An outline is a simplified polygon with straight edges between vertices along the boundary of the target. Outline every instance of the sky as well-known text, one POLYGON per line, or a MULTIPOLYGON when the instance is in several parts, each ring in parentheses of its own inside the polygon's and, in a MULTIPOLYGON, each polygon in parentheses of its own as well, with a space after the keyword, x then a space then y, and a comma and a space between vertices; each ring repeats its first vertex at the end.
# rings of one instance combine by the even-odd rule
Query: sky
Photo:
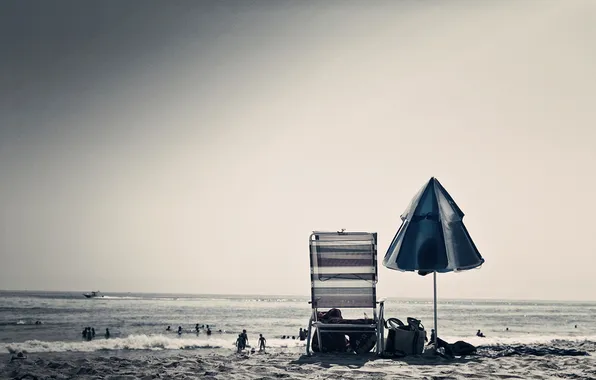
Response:
POLYGON ((254 0, 53 2, 8 0, 0 6, 0 289, 308 295, 310 291, 308 237, 313 230, 379 232, 379 295, 386 297, 432 297, 432 277, 388 270, 380 264, 410 200, 432 175, 438 178, 465 213, 465 225, 486 262, 480 269, 438 275, 438 298, 594 300, 596 251, 594 247, 596 140, 596 1, 493 1, 373 0, 277 1, 254 0))

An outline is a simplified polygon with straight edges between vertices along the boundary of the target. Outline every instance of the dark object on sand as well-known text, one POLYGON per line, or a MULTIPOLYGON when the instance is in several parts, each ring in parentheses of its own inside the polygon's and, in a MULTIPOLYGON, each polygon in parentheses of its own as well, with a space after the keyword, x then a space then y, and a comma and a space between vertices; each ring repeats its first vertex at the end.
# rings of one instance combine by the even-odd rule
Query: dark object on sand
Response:
POLYGON ((476 347, 469 343, 462 341, 458 341, 450 345, 451 351, 454 356, 463 356, 472 355, 476 354, 476 347))
POLYGON ((396 356, 418 355, 423 353, 424 345, 426 337, 426 333, 424 327, 419 320, 412 318, 408 318, 408 325, 406 325, 397 318, 390 318, 386 320, 386 326, 388 330, 387 340, 385 342, 384 353, 396 356))
POLYGON ((443 348, 446 356, 450 357, 459 356, 464 356, 476 354, 477 349, 473 345, 463 341, 458 341, 452 344, 448 343, 445 341, 435 336, 435 332, 433 328, 431 331, 431 344, 436 340, 437 343, 436 348, 443 348))

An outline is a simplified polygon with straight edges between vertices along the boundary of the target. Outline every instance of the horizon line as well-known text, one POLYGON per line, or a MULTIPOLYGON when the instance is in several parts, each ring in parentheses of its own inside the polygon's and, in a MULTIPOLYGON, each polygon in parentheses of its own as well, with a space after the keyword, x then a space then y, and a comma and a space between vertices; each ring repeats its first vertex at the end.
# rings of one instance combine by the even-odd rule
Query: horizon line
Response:
MULTIPOLYGON (((310 295, 300 294, 269 294, 247 293, 196 293, 174 292, 127 291, 113 291, 103 292, 99 290, 102 294, 107 294, 111 293, 118 294, 160 295, 197 296, 225 296, 248 297, 297 297, 310 299, 310 295)), ((596 303, 596 299, 569 299, 565 300, 561 299, 526 298, 472 297, 462 297, 460 298, 446 297, 437 299, 439 304, 445 301, 482 301, 507 302, 511 301, 520 302, 555 302, 568 303, 579 302, 596 303)), ((91 292, 83 290, 44 290, 4 289, 0 289, 0 293, 7 293, 11 292, 20 293, 82 293, 80 294, 91 292)), ((385 300, 389 299, 400 300, 416 300, 433 301, 433 296, 425 297, 392 296, 388 297, 377 297, 378 300, 385 300)))

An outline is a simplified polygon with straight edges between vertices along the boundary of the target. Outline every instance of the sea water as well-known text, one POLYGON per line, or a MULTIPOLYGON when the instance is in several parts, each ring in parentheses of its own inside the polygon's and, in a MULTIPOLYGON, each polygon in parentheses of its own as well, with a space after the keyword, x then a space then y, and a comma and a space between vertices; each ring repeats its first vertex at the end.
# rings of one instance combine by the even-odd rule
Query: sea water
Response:
MULTIPOLYGON (((306 328, 311 312, 307 297, 161 294, 106 293, 103 298, 85 299, 81 293, 69 292, 0 292, 0 345, 4 353, 19 351, 34 352, 82 352, 122 350, 204 350, 233 351, 236 338, 243 328, 247 330, 250 344, 256 345, 260 333, 266 337, 269 350, 292 348, 301 351, 306 343, 297 339, 300 328, 306 328), (82 332, 87 326, 95 328, 96 336, 90 341, 83 339, 82 332), (210 326, 212 333, 209 337, 203 329, 197 334, 194 330, 196 323, 210 326), (110 339, 104 339, 105 328, 110 329, 110 339), (183 334, 177 334, 178 325, 182 327, 183 334), (171 326, 171 331, 166 331, 166 326, 171 326)), ((438 335, 447 341, 464 340, 475 345, 548 343, 553 340, 580 341, 596 341, 596 303, 584 302, 520 301, 492 300, 438 300, 438 335), (475 337, 476 330, 482 330, 486 338, 475 337)), ((395 317, 406 323, 407 316, 419 319, 429 332, 433 325, 433 300, 401 299, 385 299, 385 318, 395 317)), ((364 310, 342 310, 345 317, 363 318, 365 311, 370 318, 372 312, 364 310)))

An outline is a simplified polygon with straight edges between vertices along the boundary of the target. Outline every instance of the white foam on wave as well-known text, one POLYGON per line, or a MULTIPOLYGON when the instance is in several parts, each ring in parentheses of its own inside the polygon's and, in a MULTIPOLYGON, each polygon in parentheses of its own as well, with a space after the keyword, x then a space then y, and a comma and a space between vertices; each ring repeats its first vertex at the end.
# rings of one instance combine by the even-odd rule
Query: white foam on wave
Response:
POLYGON ((91 298, 96 300, 109 299, 114 299, 119 300, 117 299, 124 300, 138 300, 142 299, 141 297, 127 296, 110 296, 104 295, 103 297, 93 298, 91 298))
MULTIPOLYGON (((174 337, 163 335, 131 335, 122 338, 98 339, 90 341, 51 341, 29 340, 24 342, 12 343, 7 344, 5 348, 11 353, 22 351, 31 353, 38 352, 89 352, 103 350, 176 350, 181 349, 228 348, 233 350, 235 346, 234 342, 230 340, 215 338, 174 337)), ((267 347, 286 348, 304 347, 306 341, 277 339, 272 339, 267 341, 267 347)), ((259 339, 255 337, 249 346, 257 348, 259 339)))
POLYGON ((131 335, 121 338, 99 339, 88 341, 51 341, 29 340, 24 342, 14 343, 10 343, 5 346, 10 353, 21 351, 30 352, 89 352, 101 350, 143 350, 188 349, 211 348, 231 347, 232 343, 222 339, 206 339, 175 337, 170 337, 162 335, 131 335))
MULTIPOLYGON (((305 347, 306 341, 295 340, 289 339, 267 339, 266 344, 267 347, 284 348, 305 347)), ((252 342, 254 347, 258 347, 258 338, 253 338, 254 342, 252 342)))

